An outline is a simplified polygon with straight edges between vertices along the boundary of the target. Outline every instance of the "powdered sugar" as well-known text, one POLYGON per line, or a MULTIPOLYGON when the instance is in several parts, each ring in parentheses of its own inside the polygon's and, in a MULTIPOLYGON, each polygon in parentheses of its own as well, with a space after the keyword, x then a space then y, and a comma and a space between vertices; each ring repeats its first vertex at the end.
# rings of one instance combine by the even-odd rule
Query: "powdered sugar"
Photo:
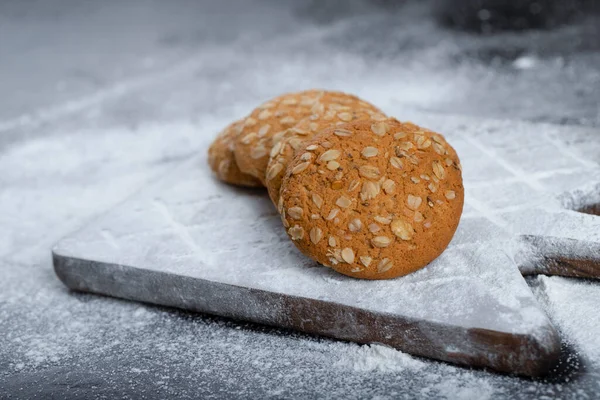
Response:
MULTIPOLYGON (((547 187, 536 177, 562 173, 562 169, 553 172, 538 165, 519 163, 516 155, 528 161, 530 156, 508 140, 500 141, 492 133, 500 129, 523 135, 534 126, 529 124, 486 121, 483 125, 474 125, 462 118, 421 115, 419 119, 435 129, 442 130, 461 154, 467 191, 467 202, 474 209, 462 220, 451 246, 428 267, 401 279, 371 282, 350 279, 318 266, 300 254, 287 239, 274 208, 263 194, 231 188, 216 181, 210 174, 203 155, 184 163, 168 175, 57 246, 54 252, 64 258, 89 259, 117 266, 118 274, 127 274, 128 267, 230 285, 227 295, 213 294, 210 288, 204 288, 204 297, 198 298, 194 292, 166 287, 160 297, 143 286, 133 292, 119 278, 112 278, 113 286, 103 284, 101 278, 80 276, 75 263, 60 272, 68 278, 74 273, 73 287, 140 300, 185 307, 287 326, 287 320, 294 318, 282 304, 266 304, 259 298, 236 290, 246 287, 360 309, 385 315, 395 315, 413 321, 442 324, 456 330, 478 328, 513 334, 525 334, 535 339, 542 348, 552 349, 556 342, 552 327, 537 306, 516 267, 515 262, 526 272, 540 270, 539 257, 550 254, 544 241, 534 249, 518 242, 533 235, 564 239, 558 248, 565 254, 589 255, 589 245, 570 244, 569 240, 584 238, 595 248, 600 241, 596 236, 598 221, 596 217, 563 210, 557 197, 563 190, 559 187, 547 187), (483 170, 478 169, 478 154, 483 149, 492 149, 494 164, 483 170), (484 186, 486 176, 493 177, 492 184, 484 186)), ((468 341, 448 334, 439 336, 422 327, 419 336, 433 343, 428 351, 419 350, 418 354, 432 355, 437 347, 445 354, 478 352, 468 341)), ((357 340, 361 334, 353 329, 353 316, 344 314, 339 323, 322 333, 357 340)), ((408 336, 394 332, 382 333, 382 342, 399 344, 404 351, 413 351, 408 336)), ((531 142, 536 150, 550 158, 558 151, 556 141, 531 142)), ((570 155, 560 168, 584 168, 570 155)))
POLYGON ((315 267, 311 261, 300 254, 286 238, 274 208, 263 195, 236 193, 213 179, 201 157, 184 164, 163 180, 154 184, 130 202, 120 206, 73 237, 63 241, 54 249, 57 254, 89 258, 113 264, 142 266, 148 270, 169 272, 181 275, 309 298, 314 298, 386 313, 399 313, 409 318, 433 321, 464 327, 477 327, 530 333, 545 323, 544 315, 528 310, 535 305, 525 299, 531 294, 515 269, 511 269, 511 259, 502 249, 484 245, 456 242, 437 260, 427 268, 402 279, 370 282, 350 279, 321 267, 315 267), (491 317, 488 309, 507 310, 491 317), (517 317, 514 313, 520 309, 528 316, 517 317), (105 232, 110 232, 112 240, 107 241, 105 232), (332 284, 338 288, 331 292, 332 284))
MULTIPOLYGON (((358 398, 396 398, 417 393, 435 398, 482 398, 499 396, 518 387, 524 397, 533 395, 555 397, 561 395, 568 387, 533 382, 523 389, 523 381, 479 371, 474 372, 414 357, 379 345, 366 346, 287 334, 283 332, 173 312, 96 296, 69 294, 51 273, 44 244, 79 226, 83 219, 110 206, 154 176, 139 172, 115 180, 111 165, 127 158, 113 159, 103 168, 102 157, 82 157, 80 166, 72 170, 61 169, 58 159, 74 157, 84 143, 91 140, 99 155, 110 152, 110 141, 94 141, 95 134, 88 137, 71 137, 55 159, 56 167, 4 170, 3 179, 12 179, 12 183, 34 179, 36 174, 47 173, 47 180, 79 182, 83 178, 79 171, 99 171, 99 179, 77 190, 66 185, 42 185, 27 189, 41 198, 16 208, 21 221, 36 220, 40 229, 32 229, 18 242, 7 242, 7 256, 0 266, 6 279, 0 282, 0 303, 11 304, 10 308, 0 307, 1 330, 11 333, 0 345, 0 353, 9 359, 1 375, 7 376, 65 365, 84 371, 89 369, 118 383, 121 376, 102 366, 102 359, 114 366, 136 353, 139 363, 126 368, 141 382, 152 382, 167 393, 182 375, 195 387, 197 397, 207 392, 202 387, 208 375, 226 384, 238 394, 255 393, 257 387, 269 388, 269 395, 283 397, 328 393, 333 397, 358 398), (58 200, 85 195, 88 207, 66 207, 58 200), (106 183, 111 181, 113 191, 102 196, 106 183), (32 265, 17 264, 17 259, 34 260, 32 265), (36 252, 30 247, 41 242, 36 252), (188 365, 195 371, 189 375, 188 365), (25 247, 28 251, 14 252, 25 247)), ((590 358, 592 364, 597 365, 597 343, 584 329, 597 330, 586 317, 593 306, 581 308, 581 316, 570 308, 549 309, 551 315, 562 315, 557 323, 566 336, 573 339, 590 358)), ((245 196, 235 203, 242 219, 258 210, 266 215, 275 215, 265 196, 220 186, 229 197, 245 196)), ((179 207, 177 218, 191 217, 199 224, 205 223, 206 204, 196 203, 195 192, 188 192, 186 186, 173 181, 170 189, 180 203, 189 203, 189 207, 179 207), (197 212, 188 214, 184 211, 198 207, 197 212)), ((164 157, 163 136, 172 131, 150 125, 139 128, 144 132, 157 132, 155 146, 149 147, 147 158, 122 166, 119 170, 145 169, 164 157)), ((418 288, 444 283, 444 278, 425 269, 413 279, 418 288)), ((502 286, 491 285, 492 296, 509 307, 514 301, 502 286)), ((550 290, 548 295, 556 305, 587 304, 584 295, 571 303, 565 302, 560 291, 550 290)), ((5 153, 3 164, 8 167, 22 159, 22 147, 16 146, 13 153, 5 153)), ((146 219, 145 231, 135 235, 139 240, 156 229, 159 215, 146 219)), ((169 127, 194 140, 195 125, 180 124, 169 127)), ((482 236, 463 234, 456 246, 481 241, 482 236)), ((123 130, 118 137, 121 142, 135 144, 134 132, 123 130)), ((340 286, 340 277, 332 273, 324 277, 330 285, 340 286)), ((580 378, 580 385, 598 391, 597 382, 580 378)), ((32 145, 39 150, 27 152, 29 160, 41 156, 45 147, 32 145)), ((123 220, 118 235, 126 237, 129 220, 123 220)), ((4 204, 17 207, 7 192, 5 188, 4 204)), ((141 204, 133 202, 130 216, 135 214, 141 204)), ((275 233, 279 222, 274 218, 270 230, 275 233)), ((169 159, 185 153, 182 144, 181 154, 174 150, 169 159)), ((477 274, 484 274, 487 266, 484 262, 477 274)), ((209 174, 205 171, 194 179, 202 179, 209 174)), ((483 231, 496 235, 496 227, 483 231)), ((189 266, 189 260, 183 257, 181 264, 189 266)), ((309 271, 319 271, 319 267, 309 267, 309 271)), ((205 163, 193 164, 203 169, 205 163)))
MULTIPOLYGON (((489 399, 495 394, 494 390, 488 382, 484 381, 475 383, 467 382, 463 379, 458 379, 448 379, 436 384, 432 386, 433 391, 437 391, 437 393, 441 398, 470 400, 489 399)), ((421 393, 430 394, 431 390, 427 390, 421 393)))
POLYGON ((541 276, 537 278, 540 285, 537 289, 539 295, 556 324, 587 361, 597 366, 600 364, 600 318, 597 314, 600 307, 600 286, 595 283, 557 277, 541 276))
POLYGON ((385 346, 373 344, 374 345, 364 345, 334 363, 334 367, 340 368, 342 371, 353 370, 357 372, 371 372, 376 371, 389 373, 400 372, 405 370, 416 371, 423 369, 427 364, 397 350, 385 346))

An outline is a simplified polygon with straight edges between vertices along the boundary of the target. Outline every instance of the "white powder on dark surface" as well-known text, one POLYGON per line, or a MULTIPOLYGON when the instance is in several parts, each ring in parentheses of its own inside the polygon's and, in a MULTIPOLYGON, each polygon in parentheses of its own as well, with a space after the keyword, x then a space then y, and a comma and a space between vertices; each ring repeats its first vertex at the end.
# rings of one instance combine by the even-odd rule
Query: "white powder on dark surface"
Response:
POLYGON ((374 371, 387 372, 400 372, 406 370, 413 371, 417 371, 424 368, 426 364, 406 354, 386 346, 373 344, 360 346, 356 351, 350 353, 345 357, 335 363, 334 366, 343 370, 351 369, 357 372, 370 372, 374 371))
MULTIPOLYGON (((100 179, 74 190, 74 203, 87 207, 60 207, 70 185, 38 185, 29 190, 41 196, 29 205, 10 203, 4 190, 4 204, 14 207, 22 221, 35 220, 37 226, 46 228, 28 231, 19 247, 28 250, 21 253, 8 252, 2 265, 7 277, 0 294, 2 304, 13 304, 13 309, 0 308, 0 321, 12 321, 6 341, 0 345, 0 352, 11 359, 3 375, 35 370, 74 361, 82 364, 81 357, 98 357, 132 352, 158 356, 163 362, 184 360, 193 367, 220 374, 234 367, 236 360, 254 359, 253 368, 264 369, 281 368, 287 372, 280 377, 281 389, 272 394, 288 393, 302 377, 288 369, 294 364, 319 365, 318 371, 341 385, 345 382, 337 375, 360 377, 379 375, 385 380, 419 382, 409 386, 411 391, 439 398, 488 398, 501 393, 510 382, 508 378, 482 372, 468 372, 460 368, 419 359, 386 347, 301 339, 236 329, 235 324, 218 322, 200 323, 131 303, 85 295, 71 296, 54 277, 47 260, 47 248, 35 244, 54 241, 80 223, 81 219, 115 203, 115 195, 124 196, 134 190, 130 182, 141 185, 153 171, 131 174, 130 181, 121 181, 105 198, 99 197, 107 177, 119 170, 145 169, 155 160, 178 156, 178 152, 193 146, 195 126, 188 124, 176 124, 158 129, 152 126, 142 127, 144 144, 148 149, 141 158, 118 158, 106 160, 116 139, 106 140, 107 134, 66 137, 63 146, 58 139, 28 142, 4 154, 0 161, 5 167, 23 159, 34 159, 49 146, 53 146, 58 157, 47 165, 31 165, 2 176, 7 181, 18 182, 17 173, 24 179, 34 179, 39 174, 46 174, 45 183, 52 179, 82 181, 81 171, 96 171, 100 179), (182 139, 171 148, 163 147, 163 135, 170 134, 175 129, 182 139), (206 359, 218 359, 223 351, 232 359, 219 367, 206 359), (95 148, 94 156, 77 158, 84 147, 95 148), (87 204, 75 202, 85 191, 90 191, 87 204), (56 159, 74 163, 79 168, 64 168, 56 159), (35 265, 19 264, 26 259, 34 259, 35 265), (49 227, 62 225, 62 231, 51 231, 49 227), (43 206, 51 207, 55 212, 44 211, 43 206)), ((592 334, 577 334, 585 329, 597 333, 597 327, 592 325, 576 325, 569 329, 572 314, 567 309, 562 315, 565 331, 585 346, 589 355, 598 359, 598 344, 592 334)), ((139 138, 136 132, 124 131, 114 134, 128 147, 135 147, 139 138)), ((141 375, 154 373, 154 369, 135 366, 130 371, 141 375)), ((553 388, 535 384, 535 392, 555 393, 553 388)), ((156 380, 164 388, 168 387, 169 375, 160 375, 156 380)), ((355 393, 357 397, 378 391, 371 387, 355 393)), ((550 290, 548 296, 562 298, 560 290, 550 290)), ((578 299, 578 305, 587 298, 582 294, 578 299)), ((587 309, 577 320, 582 322, 587 309)))
MULTIPOLYGON (((30 165, 22 170, 11 169, 1 178, 14 183, 3 191, 3 206, 13 207, 13 219, 26 223, 19 227, 22 236, 14 236, 0 266, 5 278, 0 284, 0 329, 8 334, 0 345, 0 354, 5 363, 0 376, 7 377, 62 365, 84 370, 94 367, 90 364, 106 359, 112 365, 126 362, 128 355, 143 355, 148 360, 127 369, 167 393, 179 375, 184 374, 190 385, 201 384, 209 375, 241 394, 254 393, 257 387, 271 388, 269 397, 292 396, 299 388, 310 393, 327 393, 348 398, 400 398, 418 393, 425 397, 460 399, 482 399, 495 397, 523 383, 512 378, 479 371, 472 372, 456 367, 421 359, 378 345, 364 346, 313 339, 300 335, 289 336, 233 323, 177 314, 131 303, 89 295, 70 295, 52 273, 47 254, 49 243, 81 225, 86 218, 117 202, 152 177, 152 163, 168 155, 173 157, 194 147, 193 125, 180 124, 162 127, 176 128, 182 144, 175 146, 173 152, 163 146, 163 131, 173 142, 172 131, 154 126, 143 127, 143 132, 156 132, 153 140, 149 133, 143 137, 148 150, 142 158, 120 158, 108 161, 113 140, 94 140, 109 134, 54 139, 44 146, 29 142, 4 154, 0 163, 7 167, 25 158, 31 160, 39 158, 47 146, 54 146, 57 154, 54 163, 30 165), (74 160, 83 146, 95 147, 95 157, 81 157, 73 169, 63 168, 57 159, 74 160), (102 190, 116 171, 111 168, 120 162, 119 171, 130 171, 128 181, 120 178, 107 194, 102 190), (15 188, 15 182, 36 179, 36 174, 46 174, 44 182, 32 187, 15 188), (82 171, 95 171, 97 178, 82 185, 82 171), (33 195, 28 202, 18 204, 14 200, 26 190, 33 195), (27 221, 36 221, 37 229, 27 227, 27 221), (88 202, 77 202, 86 193, 88 202), (69 142, 69 146, 60 146, 61 139, 69 142), (313 376, 319 376, 320 383, 314 383, 313 376), (74 202, 66 208, 64 200, 74 202), (61 184, 49 185, 52 180, 61 184)), ((551 315, 557 315, 562 331, 585 350, 594 365, 598 363, 597 326, 590 323, 587 315, 592 306, 573 314, 571 309, 550 308, 551 315)), ((560 386, 532 383, 530 394, 553 396, 560 394, 560 386)), ((139 139, 136 133, 125 130, 118 134, 119 142, 135 148, 139 139)), ((559 287, 549 286, 548 297, 560 305, 564 295, 559 287)), ((574 297, 577 304, 590 302, 591 288, 574 297)), ((107 372, 98 372, 107 379, 107 372)))

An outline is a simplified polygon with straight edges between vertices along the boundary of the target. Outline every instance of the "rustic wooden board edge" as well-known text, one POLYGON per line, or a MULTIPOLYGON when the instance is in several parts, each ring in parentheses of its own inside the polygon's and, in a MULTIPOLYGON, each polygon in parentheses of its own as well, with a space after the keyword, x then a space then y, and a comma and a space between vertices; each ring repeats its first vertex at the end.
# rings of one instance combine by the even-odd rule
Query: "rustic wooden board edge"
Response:
POLYGON ((537 263, 532 265, 533 269, 525 269, 521 271, 525 275, 533 275, 542 274, 569 277, 593 279, 600 280, 600 243, 578 240, 562 237, 556 237, 536 235, 521 235, 520 239, 529 246, 537 255, 537 263))
POLYGON ((361 343, 380 343, 411 354, 471 367, 487 368, 500 372, 535 377, 540 377, 549 373, 559 360, 561 347, 558 333, 550 324, 541 336, 513 334, 491 330, 448 325, 429 321, 416 321, 403 316, 384 313, 375 313, 367 310, 336 303, 227 284, 164 272, 144 270, 134 267, 81 259, 54 250, 52 254, 55 273, 64 284, 72 290, 106 295, 114 297, 211 314, 361 343), (230 302, 219 302, 222 298, 238 299, 247 303, 249 299, 261 305, 254 313, 246 307, 232 307, 230 302), (338 321, 354 321, 341 327, 338 321))

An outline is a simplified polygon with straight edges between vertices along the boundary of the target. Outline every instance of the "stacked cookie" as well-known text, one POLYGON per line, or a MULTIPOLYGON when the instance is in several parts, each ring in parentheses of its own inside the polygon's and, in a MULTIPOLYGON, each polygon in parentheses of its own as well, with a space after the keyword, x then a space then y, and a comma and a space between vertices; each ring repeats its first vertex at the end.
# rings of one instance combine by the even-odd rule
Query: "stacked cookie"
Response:
POLYGON ((457 154, 441 135, 413 124, 386 117, 377 107, 352 95, 338 92, 311 90, 279 96, 257 107, 249 116, 226 127, 209 148, 209 164, 219 179, 232 184, 252 187, 266 186, 290 238, 303 253, 322 264, 348 276, 367 279, 387 279, 408 274, 427 265, 447 247, 458 225, 463 205, 463 190, 460 164, 457 154))

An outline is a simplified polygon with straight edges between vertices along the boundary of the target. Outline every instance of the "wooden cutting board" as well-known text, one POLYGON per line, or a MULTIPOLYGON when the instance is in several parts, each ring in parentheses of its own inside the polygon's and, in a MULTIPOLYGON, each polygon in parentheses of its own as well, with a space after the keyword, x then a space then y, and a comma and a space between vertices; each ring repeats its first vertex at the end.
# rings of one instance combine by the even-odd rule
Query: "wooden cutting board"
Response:
POLYGON ((425 269, 399 279, 384 281, 362 281, 343 276, 304 257, 288 239, 273 205, 263 191, 237 189, 214 180, 207 166, 204 151, 196 158, 186 161, 124 203, 57 244, 53 251, 55 271, 68 288, 279 326, 356 342, 385 344, 408 353, 469 366, 482 367, 536 377, 548 373, 560 355, 560 341, 556 330, 539 306, 522 275, 539 273, 589 277, 600 277, 600 217, 576 210, 593 210, 600 201, 600 167, 590 159, 600 152, 599 140, 592 130, 521 122, 493 121, 459 117, 421 115, 415 122, 445 134, 462 159, 466 193, 465 209, 458 230, 449 248, 425 269), (582 151, 567 143, 584 141, 591 143, 582 151))

